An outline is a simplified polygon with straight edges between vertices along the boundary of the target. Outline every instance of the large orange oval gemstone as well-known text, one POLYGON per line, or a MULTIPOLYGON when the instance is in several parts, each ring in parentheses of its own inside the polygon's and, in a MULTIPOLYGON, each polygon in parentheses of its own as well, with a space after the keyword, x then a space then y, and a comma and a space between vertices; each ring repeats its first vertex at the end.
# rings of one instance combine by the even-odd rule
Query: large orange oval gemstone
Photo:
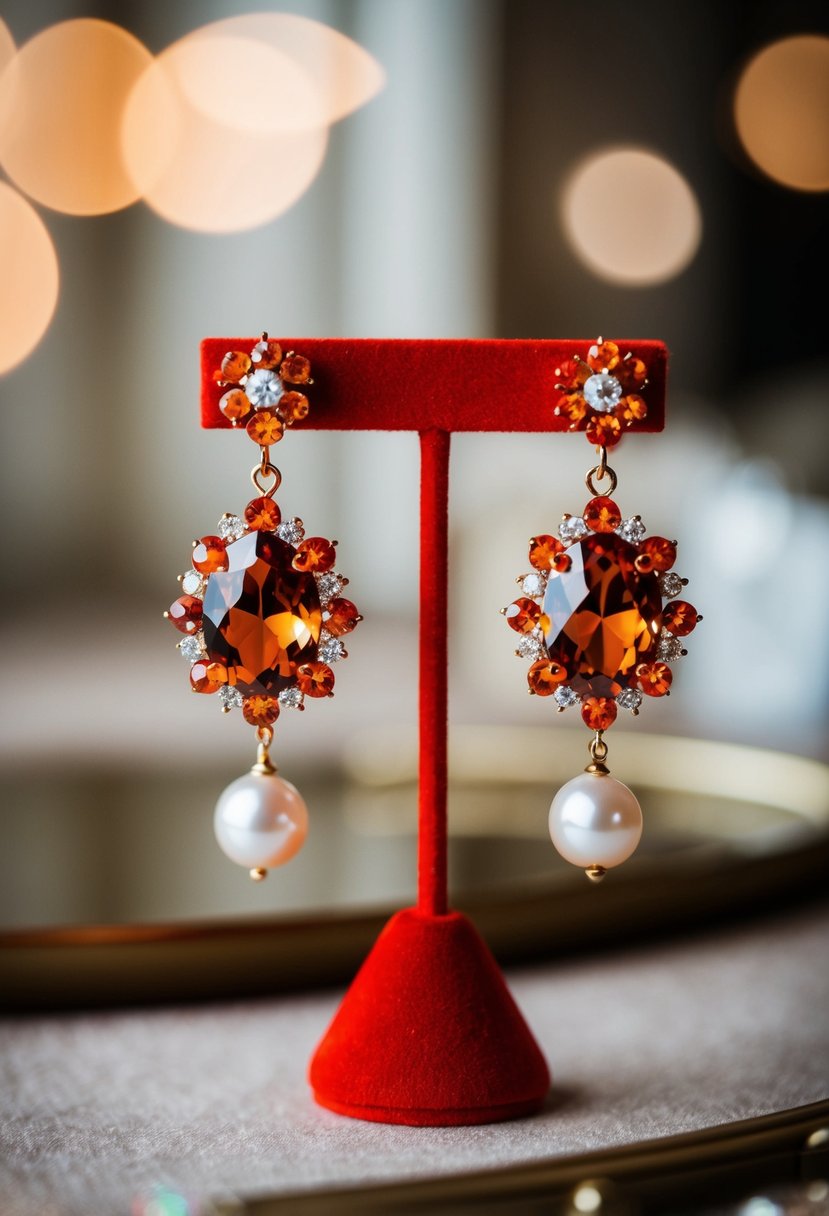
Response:
POLYGON ((272 534, 255 531, 227 545, 228 570, 211 574, 204 593, 203 624, 205 646, 209 659, 223 663, 228 669, 228 683, 236 685, 244 695, 276 693, 293 681, 297 666, 316 660, 323 613, 314 576, 291 568, 296 549, 272 534))
POLYGON ((636 684, 636 665, 653 657, 661 625, 662 601, 656 574, 641 574, 634 565, 638 550, 617 535, 598 534, 586 538, 566 549, 573 562, 567 573, 550 573, 542 612, 551 620, 545 638, 550 660, 567 670, 567 682, 577 693, 601 697, 615 697, 622 689, 636 684))

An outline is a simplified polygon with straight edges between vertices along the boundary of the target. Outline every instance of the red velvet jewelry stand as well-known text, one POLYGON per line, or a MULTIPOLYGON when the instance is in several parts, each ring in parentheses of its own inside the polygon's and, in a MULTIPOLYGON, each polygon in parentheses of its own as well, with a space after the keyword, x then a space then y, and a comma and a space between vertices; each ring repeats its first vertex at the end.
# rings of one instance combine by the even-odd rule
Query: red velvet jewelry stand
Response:
MULTIPOLYGON (((314 380, 311 414, 302 427, 342 430, 414 430, 421 438, 419 851, 417 907, 400 911, 389 921, 352 984, 310 1065, 310 1080, 317 1102, 339 1113, 371 1121, 422 1126, 465 1125, 499 1121, 535 1112, 544 1102, 551 1082, 548 1067, 484 942, 466 916, 449 909, 447 889, 447 664, 448 482, 451 431, 560 431, 567 428, 553 412, 557 366, 575 353, 586 356, 590 341, 560 341, 280 339, 284 348, 309 357, 314 380)), ((621 348, 643 358, 649 369, 648 418, 630 429, 653 432, 663 429, 667 352, 661 342, 619 341, 621 348)), ((250 350, 256 338, 219 338, 202 343, 202 426, 229 428, 217 405, 222 392, 212 378, 227 350, 250 350)))

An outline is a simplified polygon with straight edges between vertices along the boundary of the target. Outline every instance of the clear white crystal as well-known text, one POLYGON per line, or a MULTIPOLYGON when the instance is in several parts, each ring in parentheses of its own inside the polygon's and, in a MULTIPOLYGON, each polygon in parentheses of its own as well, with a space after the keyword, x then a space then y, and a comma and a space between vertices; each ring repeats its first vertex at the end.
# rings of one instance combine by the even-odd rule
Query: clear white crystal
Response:
POLYGON ((616 530, 617 535, 632 544, 638 544, 644 537, 647 529, 640 519, 632 517, 623 522, 616 530))
POLYGON ((632 712, 639 709, 643 700, 643 695, 639 690, 631 688, 626 688, 619 693, 616 699, 619 706, 632 712))
POLYGON ((579 540, 589 533, 589 529, 581 516, 570 516, 562 521, 558 529, 561 540, 567 543, 579 540))
POLYGON ((282 540, 292 545, 296 545, 303 539, 305 534, 303 525, 300 520, 293 518, 279 524, 275 530, 278 537, 282 540))
POLYGON ((181 586, 184 593, 195 596, 201 596, 204 588, 204 582, 203 577, 197 570, 192 569, 182 576, 181 586))
POLYGON ((682 656, 683 647, 681 641, 673 635, 663 630, 658 640, 656 651, 656 656, 659 660, 669 662, 682 656))
POLYGON ((283 394, 284 390, 283 382, 276 372, 268 369, 257 369, 248 376, 245 386, 245 393, 254 408, 270 407, 276 404, 283 394))
POLYGON ((230 709, 242 706, 243 699, 241 693, 236 687, 228 685, 222 685, 219 689, 218 694, 218 698, 223 707, 230 709))
POLYGON ((534 572, 529 574, 523 579, 522 586, 522 591, 526 596, 533 597, 543 595, 546 587, 546 581, 541 573, 534 572))
POLYGON ((302 692, 296 687, 289 687, 281 691, 278 696, 279 703, 282 707, 296 709, 301 708, 304 698, 302 692))
POLYGON ((334 572, 329 572, 324 574, 316 576, 317 586, 322 606, 326 606, 330 601, 338 596, 343 588, 343 583, 340 577, 334 572))
POLYGON ((540 657, 543 653, 543 645, 541 639, 534 633, 522 634, 518 641, 516 649, 521 657, 534 660, 540 657))
POLYGON ((553 695, 554 699, 561 708, 566 708, 575 704, 580 700, 578 695, 570 686, 559 686, 555 691, 553 695))
POLYGON ((684 584, 682 578, 673 572, 663 573, 659 578, 659 588, 662 596, 669 599, 673 598, 679 594, 683 589, 684 584))
POLYGON ((594 410, 604 413, 611 413, 620 400, 623 394, 622 386, 618 379, 607 373, 597 373, 589 377, 585 382, 582 391, 586 401, 594 410))
POLYGON ((345 656, 345 648, 341 640, 330 635, 328 635, 324 640, 321 638, 318 650, 318 660, 327 664, 335 663, 345 656))
POLYGON ((226 514, 220 520, 218 524, 218 534, 223 540, 232 541, 240 538, 247 531, 246 526, 244 521, 238 516, 230 514, 226 514))
POLYGON ((182 656, 190 662, 194 662, 204 656, 205 652, 203 635, 199 633, 184 637, 179 645, 179 649, 182 656))

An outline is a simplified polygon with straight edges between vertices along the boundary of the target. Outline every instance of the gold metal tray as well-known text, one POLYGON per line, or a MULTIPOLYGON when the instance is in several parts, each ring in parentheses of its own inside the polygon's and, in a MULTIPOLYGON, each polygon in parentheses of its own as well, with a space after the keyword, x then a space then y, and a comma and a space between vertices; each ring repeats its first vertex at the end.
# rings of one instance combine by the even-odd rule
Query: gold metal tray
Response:
MULTIPOLYGON (((557 783, 574 774, 584 747, 584 731, 557 731, 556 755, 569 758, 567 771, 556 771, 547 729, 454 728, 451 739, 451 871, 454 904, 471 915, 502 963, 546 958, 673 931, 727 916, 768 910, 772 904, 812 893, 823 884, 829 858, 829 768, 817 761, 732 745, 621 732, 613 739, 612 771, 636 789, 645 809, 646 832, 638 855, 597 887, 557 858, 546 836, 546 810, 557 783)), ((412 889, 368 903, 364 885, 357 883, 337 907, 285 911, 265 917, 232 916, 152 923, 100 923, 8 928, 0 933, 0 1001, 5 1010, 59 1009, 234 997, 346 982, 354 973, 390 913, 411 901, 412 889)), ((346 775, 337 780, 336 814, 343 833, 336 846, 344 858, 353 849, 363 859, 375 845, 396 873, 414 876, 415 768, 411 739, 373 737, 352 747, 346 775)))

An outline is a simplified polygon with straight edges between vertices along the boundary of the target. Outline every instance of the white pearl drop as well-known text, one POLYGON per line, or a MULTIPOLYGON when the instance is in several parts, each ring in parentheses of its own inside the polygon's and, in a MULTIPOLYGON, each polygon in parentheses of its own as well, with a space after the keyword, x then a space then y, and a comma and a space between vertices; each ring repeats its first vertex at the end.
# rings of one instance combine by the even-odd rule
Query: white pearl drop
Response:
POLYGON ((553 799, 549 814, 549 830, 554 846, 566 860, 582 868, 595 865, 608 869, 621 864, 635 851, 642 834, 643 818, 639 802, 627 786, 610 776, 585 772, 564 785, 553 799))
POLYGON ((308 816, 306 804, 295 787, 277 775, 262 775, 250 773, 233 782, 221 794, 215 809, 214 828, 219 845, 229 858, 248 869, 268 869, 285 863, 299 851, 307 836, 308 816))

